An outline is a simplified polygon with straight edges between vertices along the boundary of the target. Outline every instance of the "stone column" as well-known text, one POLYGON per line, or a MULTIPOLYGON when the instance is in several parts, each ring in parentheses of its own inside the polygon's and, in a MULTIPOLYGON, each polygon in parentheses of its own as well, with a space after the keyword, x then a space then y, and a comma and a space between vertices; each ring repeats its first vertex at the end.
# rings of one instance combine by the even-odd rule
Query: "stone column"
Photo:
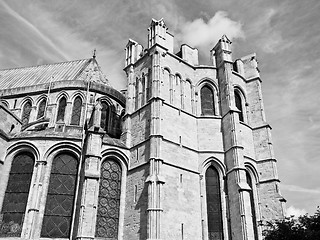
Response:
POLYGON ((37 233, 41 231, 40 226, 41 228, 41 224, 39 221, 39 214, 40 204, 43 188, 43 182, 45 175, 45 165, 48 163, 45 161, 37 161, 35 165, 35 179, 32 188, 30 196, 31 196, 30 204, 26 212, 27 216, 26 228, 23 234, 24 238, 29 239, 34 239, 38 238, 37 233))
POLYGON ((149 164, 150 170, 149 175, 146 180, 146 182, 148 185, 148 215, 147 232, 148 240, 161 239, 161 214, 163 210, 161 205, 162 187, 165 181, 161 175, 161 171, 162 161, 160 153, 161 151, 161 145, 162 137, 160 134, 160 110, 162 103, 162 99, 159 98, 160 94, 160 80, 161 76, 160 59, 160 54, 155 48, 152 54, 152 96, 151 107, 150 140, 150 155, 149 164))
POLYGON ((239 117, 238 114, 238 110, 235 105, 234 93, 234 89, 232 81, 232 66, 233 64, 231 54, 231 41, 224 35, 219 41, 213 50, 215 57, 217 68, 217 77, 219 82, 223 136, 225 161, 227 168, 226 180, 227 182, 228 196, 230 219, 230 224, 231 234, 230 238, 234 240, 254 240, 254 232, 251 214, 250 196, 248 192, 252 190, 248 185, 246 179, 246 173, 244 163, 243 147, 241 142, 239 117))
POLYGON ((102 139, 105 132, 99 127, 100 123, 99 118, 100 111, 99 106, 97 106, 94 119, 95 124, 89 128, 87 135, 87 139, 84 151, 85 153, 83 170, 84 174, 82 182, 81 204, 79 214, 78 227, 78 231, 76 239, 83 240, 95 239, 95 231, 97 211, 99 189, 100 167, 101 155, 102 139))

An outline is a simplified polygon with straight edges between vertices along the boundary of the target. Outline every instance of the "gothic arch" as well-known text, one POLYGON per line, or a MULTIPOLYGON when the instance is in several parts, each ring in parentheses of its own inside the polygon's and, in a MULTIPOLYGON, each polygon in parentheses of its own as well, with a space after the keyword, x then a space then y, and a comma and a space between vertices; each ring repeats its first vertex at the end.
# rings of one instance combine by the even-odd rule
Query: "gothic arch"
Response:
POLYGON ((224 182, 226 171, 226 167, 221 161, 214 157, 210 157, 204 161, 200 168, 200 183, 202 195, 201 202, 201 212, 203 225, 202 228, 204 240, 209 240, 209 233, 213 234, 212 226, 212 217, 216 220, 220 219, 221 223, 220 227, 220 231, 215 232, 216 235, 219 235, 217 239, 221 239, 228 240, 228 222, 226 217, 227 215, 227 208, 225 186, 225 182, 224 182), (209 196, 212 195, 207 192, 207 188, 213 190, 212 186, 208 185, 206 181, 207 177, 206 174, 209 174, 210 170, 212 172, 216 171, 218 179, 218 186, 216 186, 215 190, 219 197, 219 198, 215 197, 214 199, 219 199, 220 197, 220 202, 211 202, 210 205, 214 204, 218 204, 218 210, 220 207, 220 212, 216 213, 215 215, 211 215, 209 206, 208 205, 208 201, 211 201, 209 196), (209 212, 211 217, 209 223, 209 212))
POLYGON ((215 85, 213 81, 208 81, 210 80, 206 79, 200 82, 202 83, 198 85, 198 92, 200 96, 198 98, 199 111, 201 115, 206 115, 210 116, 215 115, 219 115, 219 111, 218 102, 219 102, 218 97, 218 90, 215 85), (212 95, 212 96, 209 95, 213 94, 212 95), (213 104, 212 105, 212 106, 209 105, 213 104), (207 95, 202 95, 205 94, 207 95))
POLYGON ((84 104, 85 100, 86 102, 86 97, 84 93, 82 91, 78 90, 76 91, 71 95, 70 100, 72 103, 74 102, 75 98, 79 96, 84 104))
POLYGON ((247 122, 246 104, 246 97, 245 93, 241 87, 237 85, 235 86, 234 87, 234 91, 235 105, 238 109, 240 111, 239 114, 239 120, 243 122, 247 122))

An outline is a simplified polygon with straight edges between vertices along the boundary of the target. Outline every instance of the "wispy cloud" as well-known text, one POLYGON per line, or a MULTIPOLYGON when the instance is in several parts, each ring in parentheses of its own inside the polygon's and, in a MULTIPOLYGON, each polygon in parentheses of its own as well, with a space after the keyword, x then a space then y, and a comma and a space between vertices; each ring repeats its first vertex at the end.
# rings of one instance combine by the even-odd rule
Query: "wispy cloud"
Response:
POLYGON ((284 189, 288 191, 298 192, 303 193, 316 194, 320 194, 320 188, 314 189, 304 188, 300 186, 294 185, 290 185, 282 184, 282 189, 284 189))

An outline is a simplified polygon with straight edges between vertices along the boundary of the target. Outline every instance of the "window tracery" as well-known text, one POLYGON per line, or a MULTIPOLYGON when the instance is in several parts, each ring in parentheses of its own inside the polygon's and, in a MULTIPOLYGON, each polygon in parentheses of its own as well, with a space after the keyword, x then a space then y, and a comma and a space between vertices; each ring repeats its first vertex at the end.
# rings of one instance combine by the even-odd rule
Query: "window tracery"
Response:
POLYGON ((16 155, 13 159, 8 182, 5 194, 1 213, 0 218, 0 237, 20 237, 25 213, 29 192, 33 171, 34 163, 34 159, 33 155, 27 152, 23 152, 16 155))
POLYGON ((120 206, 121 183, 121 179, 122 171, 120 166, 114 159, 108 159, 102 163, 101 168, 101 174, 99 190, 98 202, 98 206, 96 228, 96 237, 102 237, 107 239, 114 240, 118 239, 119 212, 120 206))
POLYGON ((72 216, 75 191, 77 172, 77 166, 78 164, 76 158, 69 154, 65 153, 61 153, 54 158, 52 166, 49 184, 47 197, 44 216, 41 233, 41 237, 56 238, 68 238, 70 234, 70 231, 72 216))

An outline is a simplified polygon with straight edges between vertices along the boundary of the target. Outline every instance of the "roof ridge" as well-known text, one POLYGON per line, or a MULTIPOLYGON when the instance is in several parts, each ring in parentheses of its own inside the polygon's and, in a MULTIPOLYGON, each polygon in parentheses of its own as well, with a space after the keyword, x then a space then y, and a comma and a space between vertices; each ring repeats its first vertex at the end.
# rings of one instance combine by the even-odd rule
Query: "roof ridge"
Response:
POLYGON ((57 62, 53 63, 41 64, 28 66, 20 67, 8 68, 4 69, 0 69, 0 73, 2 71, 11 70, 18 69, 22 69, 33 68, 43 66, 54 65, 66 63, 73 62, 88 61, 92 59, 93 58, 84 58, 86 59, 82 59, 67 61, 57 62))

